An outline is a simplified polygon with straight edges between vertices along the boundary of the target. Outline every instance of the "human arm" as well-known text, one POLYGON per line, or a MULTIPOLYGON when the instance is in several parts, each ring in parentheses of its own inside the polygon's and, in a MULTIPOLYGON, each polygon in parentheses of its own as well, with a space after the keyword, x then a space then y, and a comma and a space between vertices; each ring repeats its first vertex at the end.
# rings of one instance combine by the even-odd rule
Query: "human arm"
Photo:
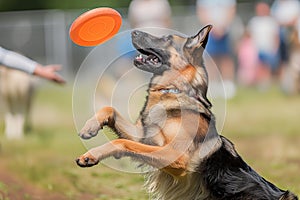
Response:
POLYGON ((40 64, 16 52, 5 49, 0 46, 0 63, 8 67, 23 71, 27 73, 39 76, 58 83, 63 83, 65 82, 62 77, 55 73, 62 67, 59 65, 51 65, 43 66, 40 64))

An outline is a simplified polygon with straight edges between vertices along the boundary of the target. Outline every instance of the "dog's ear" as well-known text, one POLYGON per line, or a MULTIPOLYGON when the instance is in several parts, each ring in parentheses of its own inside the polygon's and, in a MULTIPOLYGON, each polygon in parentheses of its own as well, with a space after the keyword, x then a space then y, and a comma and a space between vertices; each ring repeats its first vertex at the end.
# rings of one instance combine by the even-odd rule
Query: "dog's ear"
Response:
POLYGON ((208 37, 209 33, 212 28, 212 25, 208 25, 204 27, 196 34, 196 35, 189 38, 188 39, 185 45, 188 48, 198 48, 202 47, 203 49, 205 48, 208 41, 208 37))
POLYGON ((209 33, 212 28, 212 25, 208 25, 203 28, 194 36, 187 38, 187 40, 184 46, 184 54, 189 63, 193 65, 194 66, 201 66, 203 60, 202 56, 204 51, 204 49, 208 41, 208 37, 209 33))

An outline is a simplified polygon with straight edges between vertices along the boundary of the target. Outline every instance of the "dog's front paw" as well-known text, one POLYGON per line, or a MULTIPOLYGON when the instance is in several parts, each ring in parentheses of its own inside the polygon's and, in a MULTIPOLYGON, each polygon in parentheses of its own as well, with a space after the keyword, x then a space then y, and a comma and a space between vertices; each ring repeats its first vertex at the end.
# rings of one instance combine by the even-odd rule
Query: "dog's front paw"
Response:
POLYGON ((88 139, 97 135, 99 130, 103 128, 103 125, 100 124, 95 116, 94 116, 85 123, 84 127, 80 130, 79 135, 82 139, 88 139))
POLYGON ((93 156, 88 152, 87 153, 83 155, 76 159, 77 166, 78 164, 81 167, 90 167, 95 165, 99 163, 99 160, 93 156))

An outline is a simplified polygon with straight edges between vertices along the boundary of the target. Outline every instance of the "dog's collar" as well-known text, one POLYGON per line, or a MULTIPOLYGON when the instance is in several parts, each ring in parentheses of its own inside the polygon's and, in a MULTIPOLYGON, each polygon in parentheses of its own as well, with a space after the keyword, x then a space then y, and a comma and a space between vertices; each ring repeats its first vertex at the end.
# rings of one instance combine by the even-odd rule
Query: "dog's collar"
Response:
MULTIPOLYGON (((162 93, 163 94, 179 94, 183 92, 176 88, 163 88, 161 89, 160 89, 154 91, 158 91, 162 93)), ((211 104, 206 98, 202 98, 201 96, 195 95, 196 96, 191 96, 191 97, 204 104, 207 108, 211 108, 212 105, 211 104)))

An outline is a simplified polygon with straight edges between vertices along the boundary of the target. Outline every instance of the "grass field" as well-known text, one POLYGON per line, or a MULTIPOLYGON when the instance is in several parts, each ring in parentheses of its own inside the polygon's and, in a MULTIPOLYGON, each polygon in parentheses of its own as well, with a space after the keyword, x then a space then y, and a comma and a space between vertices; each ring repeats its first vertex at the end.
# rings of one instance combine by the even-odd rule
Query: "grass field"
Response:
MULTIPOLYGON (((29 200, 38 199, 49 200, 53 199, 118 200, 145 200, 150 198, 142 187, 144 180, 142 175, 119 172, 101 164, 92 168, 84 169, 77 167, 74 160, 77 156, 87 151, 77 135, 72 116, 72 88, 49 86, 39 90, 36 95, 32 116, 33 128, 22 141, 9 141, 4 137, 2 119, 0 125, 0 141, 1 145, 0 158, 0 200, 14 200, 13 194, 18 195, 19 199, 25 199, 29 200)), ((280 187, 289 189, 300 195, 300 153, 299 149, 300 143, 300 128, 299 123, 300 97, 289 97, 285 96, 275 88, 265 93, 260 93, 253 89, 240 89, 237 97, 227 102, 227 114, 224 128, 222 134, 234 142, 238 151, 248 163, 262 175, 280 187)))

